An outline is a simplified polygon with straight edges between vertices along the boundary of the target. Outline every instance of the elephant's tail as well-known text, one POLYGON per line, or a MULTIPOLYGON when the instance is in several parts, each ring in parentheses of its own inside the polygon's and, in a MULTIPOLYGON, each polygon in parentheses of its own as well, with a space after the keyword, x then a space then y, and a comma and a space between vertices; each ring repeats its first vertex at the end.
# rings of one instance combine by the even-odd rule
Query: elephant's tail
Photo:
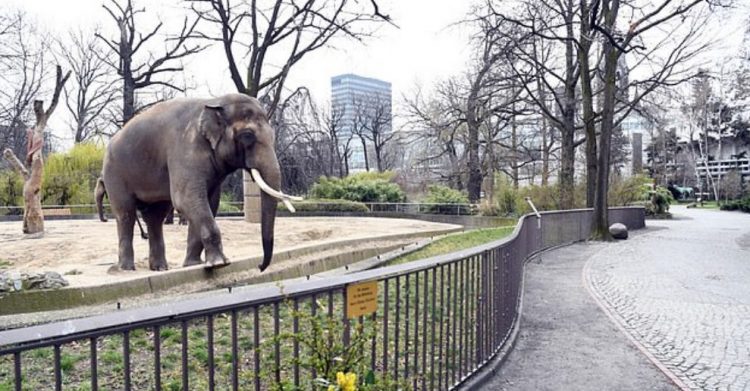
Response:
POLYGON ((103 198, 106 193, 105 184, 104 186, 103 178, 99 177, 95 188, 95 192, 96 204, 99 217, 102 222, 108 221, 104 214, 103 203, 103 198))

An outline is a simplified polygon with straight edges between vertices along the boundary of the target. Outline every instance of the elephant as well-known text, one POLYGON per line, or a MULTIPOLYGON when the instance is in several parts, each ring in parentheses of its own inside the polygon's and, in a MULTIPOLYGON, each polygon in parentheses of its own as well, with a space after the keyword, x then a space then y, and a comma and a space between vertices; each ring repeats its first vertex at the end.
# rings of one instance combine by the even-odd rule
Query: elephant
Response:
POLYGON ((261 232, 263 251, 263 260, 259 267, 262 272, 270 265, 273 254, 276 206, 279 199, 293 212, 290 200, 301 199, 280 192, 281 174, 274 148, 275 134, 259 101, 246 95, 236 93, 208 99, 182 98, 162 102, 131 119, 111 140, 105 153, 101 178, 95 192, 98 211, 103 221, 102 199, 106 192, 117 221, 118 245, 118 267, 123 270, 135 270, 132 240, 136 211, 140 211, 149 233, 149 269, 165 271, 168 267, 165 257, 163 223, 172 206, 189 221, 187 248, 183 266, 202 264, 201 255, 205 250, 205 262, 207 266, 223 265, 229 262, 223 252, 220 231, 215 219, 219 204, 221 185, 226 176, 239 169, 246 169, 261 189, 261 232))

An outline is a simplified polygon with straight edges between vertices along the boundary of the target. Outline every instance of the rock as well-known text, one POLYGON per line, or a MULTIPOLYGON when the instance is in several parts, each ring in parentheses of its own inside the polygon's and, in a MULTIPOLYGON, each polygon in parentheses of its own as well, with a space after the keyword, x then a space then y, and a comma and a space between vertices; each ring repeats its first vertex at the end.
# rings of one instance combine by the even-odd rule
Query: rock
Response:
POLYGON ((50 272, 36 273, 25 275, 24 274, 23 283, 25 289, 58 289, 69 285, 68 281, 63 278, 59 273, 51 271, 50 272))
POLYGON ((628 232, 627 228, 624 224, 618 223, 614 223, 616 224, 612 224, 609 228, 609 231, 613 238, 618 239, 627 239, 628 237, 628 232))

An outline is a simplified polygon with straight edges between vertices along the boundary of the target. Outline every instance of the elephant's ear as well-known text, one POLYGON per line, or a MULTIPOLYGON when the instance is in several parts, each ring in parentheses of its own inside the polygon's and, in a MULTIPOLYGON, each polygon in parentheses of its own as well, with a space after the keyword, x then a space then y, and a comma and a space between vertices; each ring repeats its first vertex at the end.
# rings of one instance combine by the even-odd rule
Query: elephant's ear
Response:
POLYGON ((201 112, 199 131, 209 142, 212 149, 216 149, 226 130, 227 122, 225 119, 224 107, 218 104, 212 102, 205 105, 202 114, 201 112))

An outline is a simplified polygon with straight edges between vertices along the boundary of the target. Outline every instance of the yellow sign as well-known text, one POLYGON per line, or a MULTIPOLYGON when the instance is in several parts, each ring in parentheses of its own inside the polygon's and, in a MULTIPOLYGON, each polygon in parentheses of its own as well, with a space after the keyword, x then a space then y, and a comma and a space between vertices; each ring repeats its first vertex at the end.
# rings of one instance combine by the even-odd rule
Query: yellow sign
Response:
POLYGON ((376 311, 378 295, 378 282, 376 281, 347 285, 347 317, 351 319, 361 316, 370 314, 376 311))

